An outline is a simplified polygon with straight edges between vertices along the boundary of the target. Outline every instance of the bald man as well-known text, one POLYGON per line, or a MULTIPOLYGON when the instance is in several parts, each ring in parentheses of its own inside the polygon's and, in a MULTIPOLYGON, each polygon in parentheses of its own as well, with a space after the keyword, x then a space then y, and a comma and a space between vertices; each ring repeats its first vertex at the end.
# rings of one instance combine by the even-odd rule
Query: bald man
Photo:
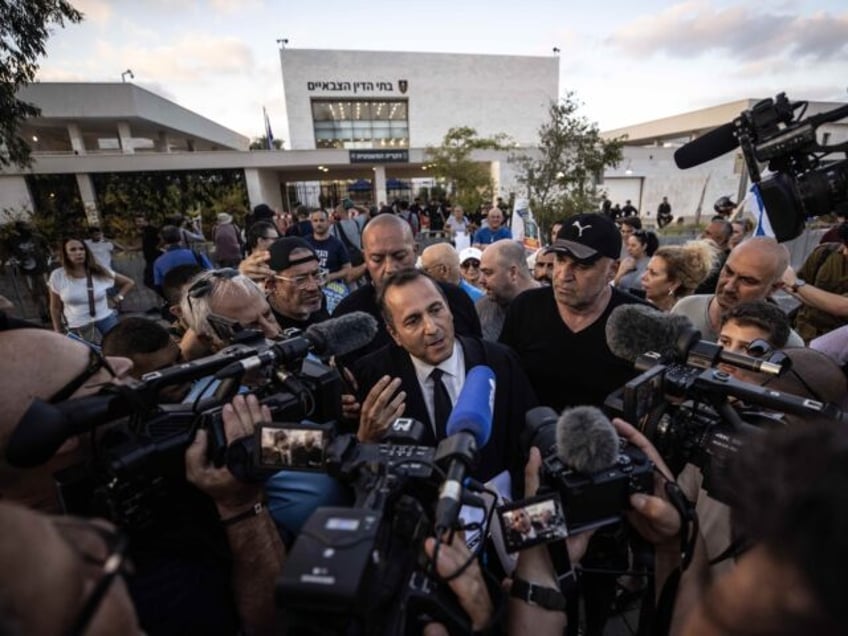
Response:
MULTIPOLYGON (((732 250, 720 271, 715 294, 697 294, 683 298, 672 308, 672 313, 686 316, 701 333, 703 339, 715 342, 720 332, 722 313, 741 303, 766 300, 782 286, 781 278, 789 263, 789 252, 773 238, 760 236, 747 239, 732 250)), ((803 339, 792 329, 787 343, 787 347, 804 347, 803 339)))
MULTIPOLYGON (((414 239, 409 224, 399 217, 389 214, 381 214, 372 219, 363 230, 362 237, 363 251, 371 283, 353 291, 340 302, 333 314, 335 316, 345 315, 354 311, 366 311, 378 321, 378 334, 370 344, 344 358, 348 362, 378 349, 392 342, 385 325, 385 321, 378 305, 377 298, 384 281, 395 272, 403 269, 414 268, 416 259, 414 239)), ((448 283, 439 283, 446 296, 453 318, 456 331, 459 335, 480 336, 481 331, 479 319, 472 303, 466 294, 456 286, 448 283)))
POLYGON ((484 339, 497 341, 500 336, 508 307, 514 298, 524 291, 539 287, 540 283, 535 281, 527 266, 525 250, 521 243, 511 240, 500 240, 490 245, 482 254, 479 281, 487 296, 475 304, 483 329, 484 339))
POLYGON ((484 292, 465 281, 461 274, 459 256, 455 248, 450 243, 436 243, 424 249, 421 255, 421 269, 438 281, 449 283, 458 286, 466 292, 474 303, 484 296, 484 292))

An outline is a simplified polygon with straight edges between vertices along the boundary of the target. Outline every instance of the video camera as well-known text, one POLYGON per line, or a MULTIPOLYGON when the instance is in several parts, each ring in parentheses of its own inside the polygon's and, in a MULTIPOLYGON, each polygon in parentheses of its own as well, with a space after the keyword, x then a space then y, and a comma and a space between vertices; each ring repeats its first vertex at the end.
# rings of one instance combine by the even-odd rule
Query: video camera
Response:
POLYGON ((92 443, 91 460, 56 474, 62 504, 67 512, 103 516, 132 531, 142 531, 166 518, 183 494, 185 479, 184 454, 199 429, 208 431, 208 458, 217 468, 228 464, 235 474, 249 475, 249 467, 238 472, 242 458, 224 434, 222 406, 242 389, 242 380, 249 371, 253 392, 278 421, 313 421, 328 425, 340 418, 342 382, 338 372, 310 354, 325 356, 357 348, 376 333, 376 322, 366 314, 357 313, 309 327, 306 332, 290 331, 280 340, 267 340, 259 331, 239 330, 232 345, 211 356, 156 371, 123 386, 109 385, 99 394, 54 404, 35 399, 11 436, 6 455, 12 466, 31 467, 46 462, 68 438, 90 432, 92 443), (189 403, 163 404, 160 394, 167 389, 193 383, 200 385, 199 398, 189 403), (171 496, 174 489, 180 489, 180 496, 171 496))
POLYGON ((536 407, 527 413, 525 430, 522 435, 522 446, 526 455, 532 446, 539 448, 542 458, 542 492, 553 491, 559 493, 563 506, 568 533, 573 534, 617 522, 629 507, 629 495, 640 492, 653 492, 653 464, 642 451, 617 436, 611 424, 599 410, 586 407, 566 409, 561 416, 548 407, 536 407))
POLYGON ((764 99, 739 115, 733 122, 725 124, 684 145, 675 152, 675 162, 679 168, 684 169, 712 160, 739 146, 742 151, 751 181, 755 184, 777 240, 783 242, 797 237, 803 231, 805 218, 830 213, 840 208, 844 209, 848 201, 848 161, 829 158, 835 153, 846 153, 848 143, 830 146, 819 144, 816 137, 817 128, 825 123, 838 121, 848 116, 848 104, 804 119, 808 102, 790 102, 783 92, 774 98, 764 99), (773 174, 763 180, 760 166, 764 162, 773 174), (796 116, 795 111, 800 108, 801 112, 796 116))
POLYGON ((612 416, 618 416, 636 426, 650 440, 676 475, 689 462, 700 468, 704 476, 703 487, 714 498, 725 501, 721 480, 729 463, 745 444, 748 437, 771 427, 782 426, 782 414, 842 419, 844 413, 834 405, 796 396, 740 380, 716 366, 719 362, 746 370, 774 376, 792 371, 790 358, 778 351, 763 359, 724 351, 720 345, 700 340, 700 333, 693 329, 684 329, 678 338, 673 353, 664 355, 654 352, 645 353, 636 359, 635 367, 641 374, 607 397, 604 408, 612 416))

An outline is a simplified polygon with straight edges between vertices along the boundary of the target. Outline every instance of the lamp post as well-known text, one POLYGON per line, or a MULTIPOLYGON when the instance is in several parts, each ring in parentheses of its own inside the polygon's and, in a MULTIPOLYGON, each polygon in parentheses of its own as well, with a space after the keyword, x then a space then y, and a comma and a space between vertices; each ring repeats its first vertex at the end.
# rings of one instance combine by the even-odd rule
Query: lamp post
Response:
POLYGON ((126 83, 126 78, 128 75, 130 79, 134 79, 134 75, 131 69, 127 69, 127 70, 121 73, 121 78, 123 83, 126 83))

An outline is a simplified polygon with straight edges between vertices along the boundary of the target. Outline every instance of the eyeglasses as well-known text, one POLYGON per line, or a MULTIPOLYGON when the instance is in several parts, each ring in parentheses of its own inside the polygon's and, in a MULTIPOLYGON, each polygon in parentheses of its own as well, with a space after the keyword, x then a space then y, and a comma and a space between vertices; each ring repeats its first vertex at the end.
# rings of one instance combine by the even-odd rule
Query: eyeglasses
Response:
POLYGON ((461 264, 461 268, 464 269, 468 269, 472 267, 478 269, 479 269, 480 265, 480 261, 474 260, 467 260, 461 264))
POLYGON ((53 404, 67 400, 101 369, 106 369, 112 378, 117 377, 117 373, 112 368, 102 353, 89 346, 89 362, 86 368, 81 373, 52 395, 46 402, 53 404))
POLYGON ((207 274, 202 278, 191 285, 186 292, 189 307, 193 311, 191 299, 199 299, 211 293, 215 286, 215 279, 231 280, 240 274, 239 270, 232 268, 224 268, 222 269, 214 270, 207 274))
POLYGON ((299 289, 306 289, 313 280, 319 287, 324 285, 326 283, 328 274, 327 270, 321 269, 293 277, 291 277, 280 275, 276 275, 273 277, 293 284, 299 289))
POLYGON ((128 540, 116 530, 108 528, 86 520, 66 517, 53 519, 53 523, 70 548, 79 555, 83 562, 97 568, 99 577, 92 592, 86 600, 67 635, 74 636, 84 634, 88 626, 116 577, 125 572, 130 567, 126 555, 128 540), (98 556, 92 553, 92 537, 105 549, 107 554, 98 556))

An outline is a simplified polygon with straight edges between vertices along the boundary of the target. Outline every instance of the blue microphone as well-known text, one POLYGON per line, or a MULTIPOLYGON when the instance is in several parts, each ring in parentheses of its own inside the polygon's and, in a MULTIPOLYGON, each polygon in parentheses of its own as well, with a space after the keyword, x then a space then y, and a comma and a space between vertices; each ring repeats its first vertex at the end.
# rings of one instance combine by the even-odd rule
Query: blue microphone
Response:
POLYGON ((467 470, 476 462, 478 452, 488 441, 491 435, 496 385, 494 372, 490 367, 481 365, 473 368, 467 373, 465 381, 446 425, 447 438, 440 443, 436 455, 436 461, 449 460, 446 478, 440 490, 436 511, 435 529, 438 534, 449 529, 455 524, 462 503, 463 483, 467 470))

